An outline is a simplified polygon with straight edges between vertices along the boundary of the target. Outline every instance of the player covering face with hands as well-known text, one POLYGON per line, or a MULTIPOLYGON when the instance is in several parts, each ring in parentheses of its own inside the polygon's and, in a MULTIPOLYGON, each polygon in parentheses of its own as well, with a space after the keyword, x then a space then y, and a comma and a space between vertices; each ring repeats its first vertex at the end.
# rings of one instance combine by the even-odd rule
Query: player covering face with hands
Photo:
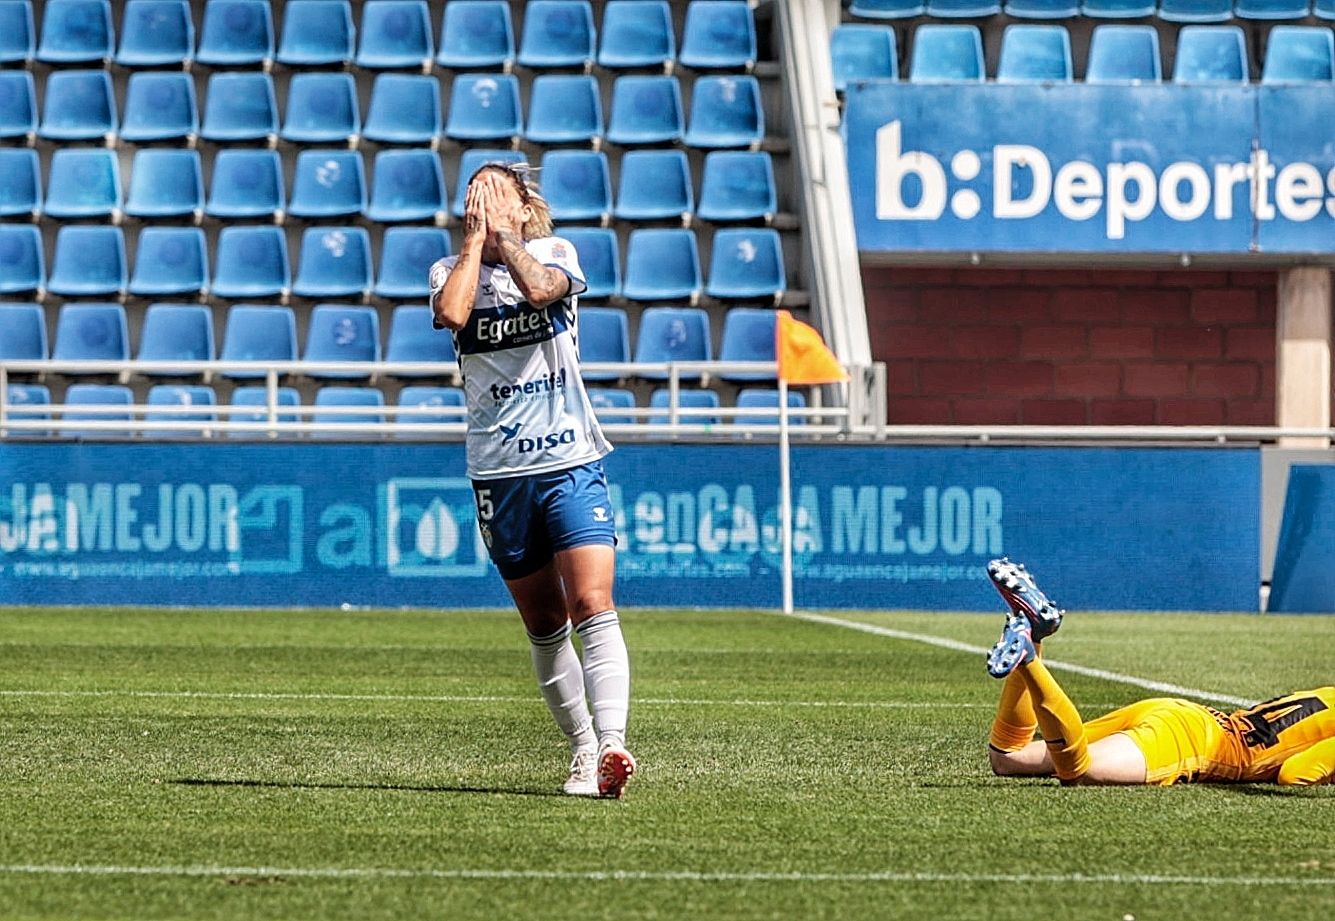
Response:
POLYGON ((612 598, 615 534, 602 458, 612 450, 602 433, 580 377, 577 344, 577 297, 586 287, 572 244, 553 235, 549 210, 522 165, 488 164, 475 173, 467 186, 463 244, 458 255, 440 260, 429 270, 434 326, 453 331, 468 406, 467 455, 481 533, 525 624, 540 692, 572 749, 566 793, 620 798, 637 765, 625 745, 630 683, 628 653, 612 598), (583 647, 583 659, 575 651, 571 635, 577 633, 583 647))
POLYGON ((1062 624, 1064 614, 1041 590, 1025 567, 1000 558, 989 563, 988 574, 1010 609, 1002 636, 987 657, 988 673, 1005 681, 990 735, 989 758, 995 774, 1006 776, 1054 776, 1066 784, 1141 784, 1273 782, 1283 785, 1310 785, 1335 781, 1335 685, 1292 693, 1229 714, 1188 700, 1164 698, 1141 700, 1086 723, 1041 659, 1041 643, 1062 624))

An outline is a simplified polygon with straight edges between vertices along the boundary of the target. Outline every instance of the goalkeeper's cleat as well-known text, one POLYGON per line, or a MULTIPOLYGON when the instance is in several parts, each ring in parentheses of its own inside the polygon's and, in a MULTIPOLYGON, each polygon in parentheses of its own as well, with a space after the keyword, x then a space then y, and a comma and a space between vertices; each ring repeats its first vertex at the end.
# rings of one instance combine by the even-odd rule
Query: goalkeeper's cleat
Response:
POLYGON ((987 670, 993 678, 1004 678, 1020 665, 1037 658, 1037 651, 1034 643, 1032 626, 1028 618, 1018 613, 1009 615, 1000 638, 987 655, 987 670))
POLYGON ((567 795, 594 797, 600 795, 597 773, 598 754, 594 748, 577 749, 573 754, 569 771, 569 776, 564 785, 564 791, 567 795))
POLYGON ((607 798, 622 799, 626 784, 635 773, 637 766, 634 758, 625 748, 613 745, 605 748, 599 754, 597 772, 597 785, 598 795, 607 798))
POLYGON ((1015 564, 1005 557, 988 562, 987 570, 992 583, 1014 613, 1026 617, 1032 627, 1032 639, 1037 642, 1049 637, 1058 630, 1065 612, 1055 605, 1037 585, 1033 577, 1022 564, 1015 564))

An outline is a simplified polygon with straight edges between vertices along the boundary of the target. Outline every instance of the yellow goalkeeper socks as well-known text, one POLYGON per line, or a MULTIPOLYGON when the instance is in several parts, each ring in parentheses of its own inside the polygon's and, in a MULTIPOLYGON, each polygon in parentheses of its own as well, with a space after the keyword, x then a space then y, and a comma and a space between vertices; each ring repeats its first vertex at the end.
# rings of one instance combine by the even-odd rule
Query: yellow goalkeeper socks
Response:
POLYGON ((1021 675, 1032 697, 1036 720, 1043 734, 1058 779, 1065 781, 1077 780, 1089 770, 1090 760, 1082 719, 1074 704, 1038 658, 1017 667, 1015 672, 1021 675))
POLYGON ((1003 752, 1015 752, 1033 740, 1038 725, 1031 697, 1027 685, 1017 669, 1006 676, 994 720, 989 735, 989 742, 992 747, 1003 752))

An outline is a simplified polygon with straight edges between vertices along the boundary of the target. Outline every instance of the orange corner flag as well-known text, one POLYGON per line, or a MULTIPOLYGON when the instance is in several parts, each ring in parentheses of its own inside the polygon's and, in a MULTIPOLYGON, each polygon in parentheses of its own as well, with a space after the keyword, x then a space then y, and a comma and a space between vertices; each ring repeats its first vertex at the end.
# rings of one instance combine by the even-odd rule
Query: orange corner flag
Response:
POLYGON ((777 314, 775 347, 779 377, 791 384, 829 384, 848 380, 848 375, 822 339, 819 332, 809 325, 793 318, 790 312, 781 309, 777 314))

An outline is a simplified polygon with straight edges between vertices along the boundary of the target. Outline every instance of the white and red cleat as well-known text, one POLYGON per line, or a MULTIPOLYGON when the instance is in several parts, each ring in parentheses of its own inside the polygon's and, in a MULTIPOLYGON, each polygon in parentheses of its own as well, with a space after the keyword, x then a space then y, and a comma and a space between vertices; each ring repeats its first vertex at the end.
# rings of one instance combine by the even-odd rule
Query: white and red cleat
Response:
POLYGON ((637 766, 634 758, 624 747, 611 746, 602 750, 598 758, 597 779, 598 793, 602 798, 623 798, 625 786, 635 773, 637 766))

